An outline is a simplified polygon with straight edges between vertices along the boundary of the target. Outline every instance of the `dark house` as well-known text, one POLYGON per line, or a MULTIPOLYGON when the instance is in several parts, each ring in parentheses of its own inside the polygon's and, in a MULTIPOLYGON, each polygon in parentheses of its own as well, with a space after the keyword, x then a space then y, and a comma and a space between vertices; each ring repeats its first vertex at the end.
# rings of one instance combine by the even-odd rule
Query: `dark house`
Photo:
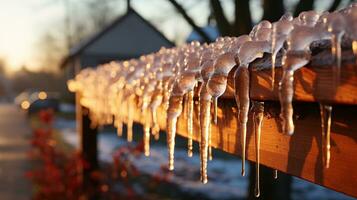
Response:
POLYGON ((136 58, 141 55, 151 53, 159 50, 161 46, 168 47, 172 47, 175 45, 170 41, 151 24, 130 7, 126 14, 117 19, 106 28, 87 40, 71 49, 69 55, 64 60, 61 65, 61 68, 66 68, 66 72, 69 78, 72 78, 74 73, 84 67, 93 67, 114 60, 124 60, 132 58, 136 58))

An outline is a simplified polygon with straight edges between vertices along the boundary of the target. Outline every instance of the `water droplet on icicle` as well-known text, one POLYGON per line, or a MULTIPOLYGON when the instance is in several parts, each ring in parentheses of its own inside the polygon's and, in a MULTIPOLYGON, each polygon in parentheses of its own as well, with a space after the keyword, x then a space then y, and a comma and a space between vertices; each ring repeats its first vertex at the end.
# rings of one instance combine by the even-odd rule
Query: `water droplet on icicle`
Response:
POLYGON ((330 144, 331 126, 331 122, 332 106, 320 103, 321 124, 322 142, 323 142, 322 146, 323 152, 323 161, 325 168, 329 168, 330 164, 330 144))
POLYGON ((260 195, 260 168, 259 170, 260 164, 260 141, 261 135, 262 123, 264 115, 264 103, 262 102, 253 102, 252 110, 253 110, 254 131, 255 133, 255 140, 256 160, 256 170, 255 189, 255 197, 259 197, 260 195))

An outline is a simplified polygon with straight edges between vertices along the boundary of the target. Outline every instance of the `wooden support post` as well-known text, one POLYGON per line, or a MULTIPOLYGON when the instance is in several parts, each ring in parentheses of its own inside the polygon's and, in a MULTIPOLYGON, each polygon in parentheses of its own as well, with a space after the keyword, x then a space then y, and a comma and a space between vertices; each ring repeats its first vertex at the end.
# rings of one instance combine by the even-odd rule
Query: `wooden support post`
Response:
POLYGON ((95 187, 98 183, 98 182, 90 178, 93 171, 98 170, 99 167, 98 162, 98 156, 97 137, 98 129, 91 127, 91 121, 89 117, 89 110, 79 104, 80 94, 76 93, 76 110, 77 130, 79 141, 80 142, 79 146, 79 150, 84 160, 88 163, 87 167, 82 168, 82 176, 83 186, 85 190, 89 188, 95 187))
POLYGON ((279 173, 278 175, 278 179, 274 179, 274 170, 263 165, 260 166, 260 189, 261 189, 259 198, 256 198, 255 195, 254 191, 255 187, 255 181, 256 171, 254 170, 255 166, 255 163, 251 162, 250 165, 251 171, 250 169, 249 178, 249 190, 248 199, 251 200, 263 199, 286 200, 290 200, 291 198, 291 188, 292 178, 290 175, 283 173, 279 173))

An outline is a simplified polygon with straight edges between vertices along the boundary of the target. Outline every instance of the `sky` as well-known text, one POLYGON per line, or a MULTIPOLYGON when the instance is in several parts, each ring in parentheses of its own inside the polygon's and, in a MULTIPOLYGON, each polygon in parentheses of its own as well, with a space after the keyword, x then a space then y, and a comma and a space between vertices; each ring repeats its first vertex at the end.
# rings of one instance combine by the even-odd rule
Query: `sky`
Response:
POLYGON ((0 58, 4 58, 9 66, 11 66, 12 70, 19 69, 22 65, 34 66, 37 64, 34 58, 36 45, 39 35, 41 35, 45 25, 47 24, 49 19, 59 18, 63 13, 63 8, 59 6, 48 6, 44 4, 44 0, 0 0, 0 58))
MULTIPOLYGON (((31 70, 35 70, 39 64, 37 47, 41 36, 47 31, 53 29, 56 23, 63 22, 66 12, 64 4, 65 0, 0 0, 0 57, 6 60, 7 65, 11 71, 17 70, 24 66, 31 70)), ((169 39, 178 43, 182 43, 191 30, 190 26, 183 20, 181 16, 176 14, 171 4, 166 0, 132 0, 132 7, 145 18, 154 24, 169 39), (156 12, 159 10, 163 12, 156 12)), ((209 13, 207 1, 197 0, 186 0, 180 2, 186 8, 189 15, 194 18, 197 25, 205 25, 207 21, 207 17, 209 13)), ((112 0, 118 8, 117 11, 118 16, 125 13, 126 5, 124 0, 112 0)), ((231 1, 224 1, 223 6, 229 12, 233 7, 226 3, 231 1)), ((74 5, 82 0, 67 0, 74 5)))
MULTIPOLYGON (((47 31, 55 28, 55 24, 63 22, 66 11, 64 2, 68 1, 73 4, 83 1, 81 0, 0 0, 0 59, 4 58, 11 70, 16 70, 25 65, 30 69, 36 70, 39 65, 38 54, 37 50, 40 37, 47 31)), ((191 30, 190 26, 175 12, 171 4, 166 0, 132 0, 132 7, 145 18, 154 24, 169 39, 178 43, 182 43, 191 30)), ((196 23, 201 26, 206 24, 209 11, 208 3, 204 0, 178 0, 186 8, 189 15, 194 18, 196 23)), ((261 0, 251 0, 251 8, 253 20, 256 21, 262 16, 261 4, 261 0)), ((233 17, 233 10, 232 1, 228 0, 222 0, 222 5, 228 18, 233 17)), ((122 15, 125 11, 126 5, 124 0, 110 0, 117 8, 117 16, 122 15)), ((318 3, 318 9, 323 10, 332 0, 323 0, 318 3)), ((298 0, 286 0, 286 4, 294 4, 298 0)))

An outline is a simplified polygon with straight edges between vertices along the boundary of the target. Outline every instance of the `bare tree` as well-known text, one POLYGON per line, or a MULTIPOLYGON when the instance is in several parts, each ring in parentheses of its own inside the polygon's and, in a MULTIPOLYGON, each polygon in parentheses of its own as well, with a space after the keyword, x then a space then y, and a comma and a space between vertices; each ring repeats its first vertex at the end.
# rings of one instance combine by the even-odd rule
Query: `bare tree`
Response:
POLYGON ((98 30, 102 29, 107 26, 109 22, 111 22, 114 16, 116 16, 115 10, 113 8, 110 4, 112 0, 103 0, 99 1, 95 0, 87 0, 87 2, 83 2, 86 4, 87 10, 89 16, 89 20, 87 20, 91 23, 94 30, 98 30))
MULTIPOLYGON (((59 2, 62 3, 66 11, 64 18, 58 22, 40 37, 37 44, 38 48, 38 57, 40 61, 41 68, 46 71, 58 71, 58 66, 63 57, 67 55, 72 47, 76 45, 91 35, 107 26, 117 14, 114 8, 111 4, 113 0, 101 0, 103 1, 91 0, 78 1, 68 0, 63 0, 59 2)), ((52 3, 58 3, 58 0, 51 0, 52 3)))
POLYGON ((56 72, 58 71, 58 67, 57 67, 63 57, 68 51, 67 46, 60 42, 58 41, 63 41, 63 38, 59 40, 59 36, 52 32, 48 32, 43 35, 42 35, 37 43, 38 51, 38 59, 40 64, 40 68, 44 71, 51 72, 56 72))
MULTIPOLYGON (((234 22, 230 23, 225 14, 224 10, 222 6, 222 0, 209 0, 210 6, 212 11, 212 15, 216 21, 217 27, 219 31, 222 36, 237 36, 249 33, 253 25, 252 20, 250 8, 250 0, 232 0, 234 4, 235 9, 234 14, 234 22)), ((285 13, 286 9, 283 0, 263 0, 263 15, 262 20, 276 21, 285 13)), ((205 34, 199 32, 200 28, 196 26, 194 20, 188 16, 185 10, 176 0, 168 0, 172 5, 176 7, 178 12, 180 12, 186 21, 191 25, 194 30, 204 38, 205 38, 205 34)), ((300 0, 294 7, 294 16, 298 15, 300 12, 314 9, 314 0, 300 0)), ((331 4, 329 11, 334 11, 340 4, 342 0, 334 0, 331 4)))
POLYGON ((169 0, 170 2, 182 16, 193 29, 207 42, 211 42, 209 37, 208 36, 201 28, 197 26, 193 19, 188 15, 183 7, 178 3, 174 0, 169 0))

